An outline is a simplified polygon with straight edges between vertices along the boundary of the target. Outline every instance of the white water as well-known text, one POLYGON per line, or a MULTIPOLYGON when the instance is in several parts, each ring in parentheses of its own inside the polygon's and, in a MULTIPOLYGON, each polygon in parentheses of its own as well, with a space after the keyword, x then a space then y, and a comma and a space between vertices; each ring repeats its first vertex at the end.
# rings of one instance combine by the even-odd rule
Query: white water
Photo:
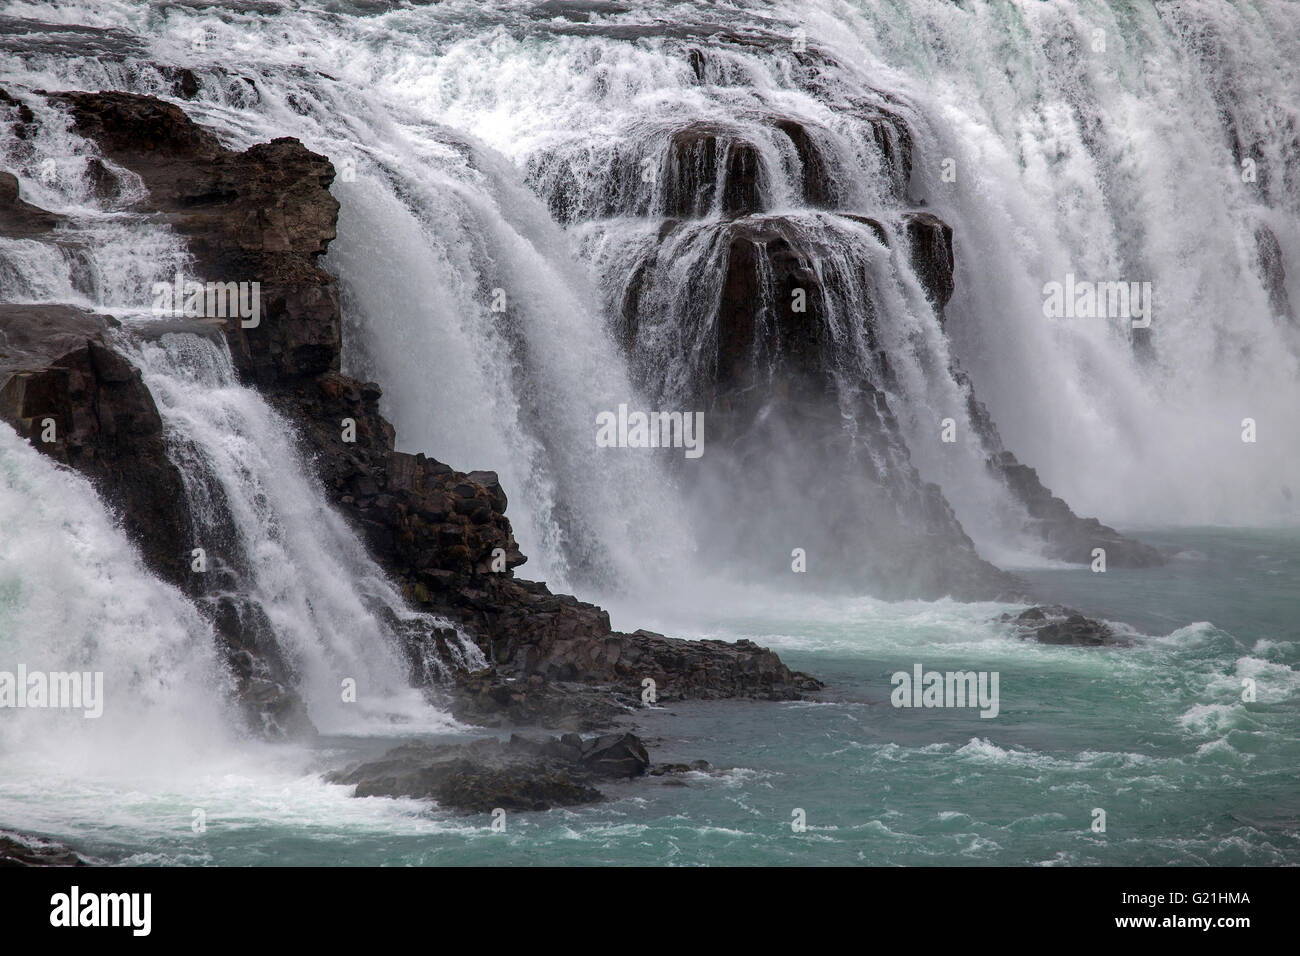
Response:
MULTIPOLYGON (((353 533, 330 507, 293 446, 292 431, 255 391, 238 384, 224 343, 189 334, 136 337, 153 323, 151 285, 181 272, 194 274, 182 241, 160 224, 106 207, 86 188, 85 161, 96 151, 71 131, 52 108, 34 100, 41 126, 35 141, 4 141, 6 167, 19 171, 24 199, 69 216, 69 223, 46 240, 0 241, 0 273, 7 302, 60 302, 112 315, 124 323, 117 345, 136 361, 161 414, 173 461, 181 468, 200 539, 173 545, 185 553, 202 546, 212 569, 232 567, 244 592, 263 609, 315 728, 324 733, 358 734, 440 730, 456 726, 412 687, 394 626, 419 629, 450 624, 411 612, 353 533), (356 701, 343 702, 342 680, 356 681, 356 701)), ((122 655, 134 662, 140 639, 133 622, 108 620, 98 635, 71 631, 65 638, 97 667, 122 655)), ((199 613, 186 603, 187 624, 162 616, 154 627, 201 645, 206 659, 215 652, 209 627, 200 640, 192 632, 199 613)), ((66 521, 111 520, 84 495, 74 502, 50 501, 43 510, 66 521)), ((229 691, 224 676, 186 687, 196 710, 223 705, 229 691)), ((6 522, 4 544, 12 550, 14 588, 28 588, 42 571, 20 569, 19 558, 31 539, 12 535, 6 522)), ((455 661, 426 660, 423 667, 432 675, 453 666, 481 667, 485 662, 479 649, 463 638, 455 661)), ((83 574, 93 574, 104 562, 85 567, 75 548, 63 560, 83 574)), ((27 641, 58 628, 54 622, 28 623, 27 641)), ((36 646, 9 648, 24 663, 36 646)), ((179 678, 158 662, 160 680, 179 678)), ((178 598, 156 597, 162 607, 184 601, 178 598)), ((159 767, 170 757, 162 748, 159 767)), ((163 737, 173 731, 163 720, 163 737)), ((149 595, 134 596, 144 606, 149 595)))
MULTIPOLYGON (((944 371, 953 356, 967 369, 1008 446, 1078 511, 1115 524, 1292 522, 1300 516, 1300 433, 1284 426, 1299 397, 1294 328, 1272 314, 1254 259, 1253 227, 1264 221, 1279 235, 1291 278, 1300 273, 1297 184, 1281 173, 1294 145, 1296 33, 1284 8, 1196 4, 1158 14, 1149 3, 810 3, 745 12, 689 3, 663 7, 692 38, 630 42, 560 19, 549 37, 524 3, 401 8, 367 16, 281 9, 273 16, 220 8, 155 10, 121 0, 87 7, 10 4, 10 14, 119 30, 104 43, 139 42, 147 56, 9 55, 0 82, 52 88, 122 88, 168 94, 151 60, 193 67, 201 90, 185 108, 237 146, 289 132, 336 161, 343 228, 326 261, 344 285, 347 370, 381 382, 401 447, 429 452, 457 467, 499 471, 530 575, 563 586, 644 591, 691 562, 692 533, 661 457, 601 454, 592 441, 593 413, 639 400, 602 317, 664 206, 663 183, 627 185, 622 171, 665 155, 670 130, 697 121, 727 127, 760 148, 764 202, 771 212, 802 216, 797 157, 770 119, 791 116, 809 128, 830 165, 837 206, 886 220, 922 202, 954 226, 959 274, 944 337, 895 241, 886 257, 866 235, 851 255, 878 261, 874 286, 900 383, 891 400, 923 478, 938 481, 984 555, 1009 562, 1033 560, 1015 533, 1016 509, 985 475, 960 386, 944 371), (1082 277, 1151 280, 1157 293, 1151 356, 1144 357, 1117 321, 1044 319, 1041 285, 1070 271, 1082 277), (856 109, 888 109, 904 118, 914 140, 912 183, 892 182, 856 109), (1259 157, 1260 182, 1242 183, 1218 119, 1217 96, 1259 157), (524 181, 546 197, 564 189, 604 217, 562 232, 524 181), (809 49, 832 60, 811 77, 786 47, 797 25, 807 30, 809 49), (749 47, 706 42, 719 23, 766 39, 749 47), (958 447, 935 441, 938 420, 958 419, 958 447), (1243 417, 1259 422, 1258 444, 1239 441, 1243 417), (705 51, 702 83, 684 55, 690 47, 705 51), (940 179, 943 159, 955 160, 956 183, 940 179), (506 313, 491 311, 494 290, 505 291, 506 313), (1272 76, 1248 65, 1275 63, 1272 76)), ((145 273, 114 263, 97 301, 134 296, 145 273)), ((28 162, 27 197, 56 210, 71 198, 42 186, 28 162)), ((655 372, 679 381, 692 362, 673 359, 671 333, 655 372)), ((699 241, 681 255, 680 269, 698 268, 717 252, 699 241)), ((862 342, 845 342, 845 368, 864 361, 862 342)), ((655 7, 604 21, 631 24, 655 15, 655 7)), ((67 298, 54 288, 31 289, 32 299, 67 298)), ((79 143, 54 157, 76 166, 79 143)))
MULTIPOLYGON (((952 347, 1012 450, 1078 511, 1118 525, 1294 522, 1300 515, 1300 437, 1286 419, 1299 400, 1294 329, 1273 315, 1255 261, 1253 227, 1266 222, 1280 238, 1293 291, 1300 270, 1297 183, 1282 174, 1296 133, 1295 8, 1198 3, 1158 13, 1151 4, 879 2, 806 4, 737 15, 711 5, 672 4, 672 22, 730 23, 776 36, 772 50, 570 35, 544 38, 523 4, 444 4, 365 16, 172 10, 148 17, 132 3, 64 11, 56 16, 143 31, 155 58, 196 68, 203 90, 187 108, 240 144, 287 132, 357 170, 355 181, 336 183, 345 227, 327 259, 345 283, 350 371, 380 380, 403 447, 429 451, 457 467, 499 470, 531 575, 564 584, 633 586, 692 550, 672 504, 673 484, 646 461, 595 453, 590 414, 631 396, 615 350, 601 335, 599 286, 627 279, 615 271, 584 277, 577 251, 520 184, 568 181, 586 196, 609 195, 612 147, 636 158, 659 155, 669 129, 697 120, 726 124, 760 146, 773 210, 796 206, 789 142, 765 125, 766 116, 789 115, 810 124, 835 168, 842 206, 877 216, 924 202, 955 227, 959 288, 947 311, 952 347), (1042 316, 1042 284, 1065 275, 1152 281, 1157 301, 1150 359, 1137 354, 1118 321, 1051 322, 1042 316), (916 139, 910 199, 890 194, 868 137, 837 103, 879 103, 884 90, 916 139), (1247 141, 1258 143, 1260 182, 1243 184, 1217 117, 1215 97, 1227 98, 1247 141), (837 62, 810 88, 781 45, 797 23, 837 62), (683 53, 691 44, 707 51, 706 84, 698 84, 683 53), (487 309, 494 288, 507 290, 507 319, 487 309), (235 63, 256 81, 257 93, 220 71, 235 63), (1240 442, 1242 418, 1259 422, 1260 442, 1240 442), (940 180, 942 159, 955 160, 956 184, 940 180), (1093 52, 1094 29, 1104 30, 1106 52, 1093 52)), ((895 405, 924 478, 938 481, 986 555, 1015 557, 996 489, 985 487, 957 386, 940 369, 948 349, 902 266, 895 295, 912 298, 892 315, 899 336, 924 341, 923 369, 895 405), (959 455, 933 440, 940 417, 959 420, 959 455)), ((69 59, 50 64, 49 86, 166 88, 149 67, 69 59)), ((598 228, 617 245, 645 228, 616 219, 598 228)), ((654 14, 654 7, 609 22, 634 22, 654 14)))

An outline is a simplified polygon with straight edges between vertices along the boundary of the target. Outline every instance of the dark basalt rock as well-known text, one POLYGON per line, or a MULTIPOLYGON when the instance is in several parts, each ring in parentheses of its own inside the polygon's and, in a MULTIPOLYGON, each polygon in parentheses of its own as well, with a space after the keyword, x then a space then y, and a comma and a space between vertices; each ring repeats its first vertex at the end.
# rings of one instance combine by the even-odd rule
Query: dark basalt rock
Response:
POLYGON ((38 838, 15 833, 11 831, 0 830, 0 868, 11 867, 47 867, 86 866, 87 862, 71 849, 61 844, 38 838))
POLYGON ((986 407, 976 399, 968 375, 954 364, 949 370, 956 381, 966 390, 968 412, 987 455, 986 464, 990 471, 1004 482, 1013 496, 1024 505, 1028 519, 1025 530, 1044 541, 1044 555, 1054 559, 1079 564, 1091 564, 1093 548, 1105 548, 1108 567, 1147 567, 1163 565, 1166 559, 1157 549, 1125 536, 1094 519, 1077 516, 1063 500, 1054 496, 1041 482, 1035 470, 1020 463, 1012 453, 1004 449, 997 429, 986 407))
POLYGON ((749 642, 689 641, 641 631, 630 634, 613 631, 606 611, 568 595, 555 595, 543 584, 492 573, 431 595, 431 606, 463 623, 478 640, 494 669, 488 674, 472 675, 450 694, 453 712, 465 719, 498 723, 502 717, 515 724, 531 724, 560 729, 596 729, 640 704, 643 679, 654 679, 658 701, 736 698, 776 700, 800 699, 824 686, 813 677, 788 669, 773 652, 749 642))
MULTIPOLYGON (((333 236, 338 204, 327 192, 334 173, 328 161, 288 138, 256 146, 242 153, 224 149, 214 135, 191 121, 180 108, 149 97, 122 93, 66 93, 54 97, 68 104, 78 131, 96 141, 107 157, 141 176, 149 193, 135 211, 161 215, 188 240, 199 270, 187 280, 260 282, 260 324, 246 330, 239 321, 216 321, 215 328, 225 336, 238 372, 252 382, 284 384, 337 368, 341 323, 334 280, 315 263, 333 236)), ((292 669, 279 652, 270 622, 258 604, 246 595, 237 568, 217 568, 202 576, 189 574, 188 551, 196 536, 189 525, 183 535, 143 534, 144 548, 168 548, 174 563, 165 576, 189 592, 214 622, 242 704, 252 726, 267 736, 293 735, 311 729, 303 703, 294 690, 292 669)), ((148 501, 122 508, 128 526, 141 514, 148 515, 155 499, 174 504, 160 507, 185 507, 184 489, 161 482, 150 491, 148 501)), ((168 322, 167 330, 214 334, 192 320, 180 320, 181 329, 168 322)))
POLYGON ((610 687, 638 701, 645 677, 655 680, 659 700, 742 698, 793 700, 823 685, 806 675, 790 671, 773 652, 749 642, 690 641, 668 638, 645 630, 629 634, 611 631, 607 611, 565 595, 554 595, 541 583, 499 578, 496 585, 481 595, 477 606, 469 604, 461 609, 465 619, 489 639, 485 650, 503 673, 529 677, 540 676, 544 682, 579 682, 610 687))
POLYGON ((608 727, 632 711, 639 702, 610 688, 575 682, 549 681, 539 674, 507 678, 499 669, 493 668, 461 679, 439 695, 458 720, 485 727, 533 726, 572 731, 591 731, 608 727))
POLYGON ((192 524, 180 474, 168 457, 159 412, 137 369, 109 344, 110 320, 69 306, 0 304, 0 417, 46 455, 85 474, 121 517, 127 533, 139 546, 148 566, 168 581, 179 584, 187 579, 192 524), (52 420, 55 441, 42 441, 47 420, 52 420))
POLYGON ((882 223, 877 219, 859 214, 847 213, 841 213, 842 218, 850 220, 868 226, 872 231, 880 242, 888 245, 889 243, 887 231, 882 223))
POLYGON ((611 15, 627 12, 634 8, 609 0, 545 0, 529 9, 529 16, 542 19, 557 17, 577 21, 588 21, 597 16, 611 15))
POLYGON ((912 200, 909 195, 913 158, 913 138, 907 123, 898 112, 882 104, 860 102, 846 105, 844 111, 868 125, 880 156, 882 169, 889 178, 895 196, 906 203, 912 200))
POLYGON ((1023 637, 1031 637, 1043 644, 1056 645, 1087 646, 1119 645, 1127 643, 1118 638, 1107 624, 1086 617, 1074 609, 1057 605, 1032 607, 1016 615, 1005 613, 999 618, 1000 622, 1013 624, 1023 637))
MULTIPOLYGON (((190 573, 190 552, 199 538, 180 471, 170 459, 159 410, 135 366, 114 347, 113 336, 120 325, 115 320, 69 306, 0 304, 0 418, 29 440, 36 449, 85 475, 116 514, 150 570, 191 596, 212 621, 250 725, 272 737, 308 729, 304 703, 292 689, 292 672, 280 655, 264 612, 239 592, 238 583, 215 570, 206 576, 190 573), (43 440, 52 421, 54 441, 43 440)), ((168 324, 170 332, 194 326, 195 322, 168 324)))
POLYGON ((808 206, 831 208, 837 204, 837 192, 826 162, 817 143, 804 123, 785 117, 774 120, 773 125, 791 140, 800 161, 802 196, 808 206))
POLYGON ((504 513, 508 502, 494 472, 461 473, 424 455, 395 452, 393 429, 377 410, 382 391, 374 383, 362 383, 334 371, 314 378, 267 389, 268 397, 299 425, 299 437, 332 499, 351 515, 375 555, 404 585, 408 598, 418 603, 430 601, 430 595, 469 576, 492 573, 494 552, 501 548, 504 570, 524 563, 504 513), (356 442, 341 441, 341 421, 351 418, 356 424, 356 442))
POLYGON ((1092 563, 1094 548, 1104 548, 1108 567, 1131 568, 1159 566, 1165 563, 1163 555, 1155 548, 1125 536, 1094 518, 1082 518, 1076 515, 1063 500, 1052 495, 1050 490, 1043 486, 1035 470, 1018 462, 1012 453, 1004 451, 989 458, 989 469, 1002 477, 1013 494, 1025 505, 1031 520, 1029 528, 1045 542, 1044 554, 1048 557, 1077 564, 1092 563))
POLYGON ((909 242, 913 268, 940 316, 943 308, 950 300, 955 288, 954 275, 953 231, 951 227, 933 214, 922 212, 904 214, 904 228, 909 242))
POLYGON ((707 760, 696 760, 688 764, 663 764, 653 766, 647 773, 652 776, 665 776, 695 772, 708 773, 713 769, 707 760))
POLYGON ((20 198, 18 179, 11 173, 0 171, 0 235, 16 238, 29 238, 51 232, 62 220, 58 215, 27 203, 20 198))
POLYGON ((514 736, 504 743, 495 739, 478 740, 467 744, 407 744, 389 751, 383 757, 326 776, 327 782, 356 786, 354 797, 403 797, 434 800, 444 808, 480 813, 498 809, 532 811, 597 802, 605 798, 591 783, 604 779, 626 779, 644 775, 650 762, 641 740, 629 732, 585 739, 576 734, 544 739, 514 736))
POLYGON ((826 372, 825 290, 813 264, 818 251, 807 247, 786 220, 769 217, 740 220, 727 230, 727 254, 721 298, 718 308, 717 357, 710 406, 730 392, 745 392, 760 384, 760 376, 778 356, 797 380, 821 380, 826 372), (795 289, 804 291, 807 311, 795 312, 795 289), (776 322, 765 323, 765 307, 770 303, 776 322), (764 285, 770 273, 771 292, 764 285))
POLYGON ((20 140, 27 140, 31 134, 35 118, 34 113, 30 107, 14 97, 5 90, 0 88, 0 108, 14 117, 11 129, 15 137, 20 140))
MULTIPOLYGON (((1019 580, 982 560, 938 487, 920 480, 885 392, 892 382, 887 357, 875 344, 878 318, 860 292, 871 287, 868 273, 843 274, 836 253, 851 237, 781 216, 750 216, 717 225, 723 278, 712 315, 705 287, 689 297, 705 314, 678 317, 683 324, 701 322, 710 335, 688 379, 694 384, 691 395, 658 397, 654 343, 640 356, 636 336, 641 308, 663 308, 654 284, 675 273, 662 250, 633 275, 637 289, 625 292, 623 336, 646 390, 665 406, 704 409, 716 451, 692 470, 693 479, 725 488, 735 510, 753 516, 741 527, 718 529, 718 554, 766 554, 771 540, 817 538, 821 582, 893 598, 983 598, 1021 594, 1019 580), (850 378, 841 377, 837 322, 860 315, 876 364, 850 378), (804 488, 840 488, 832 522, 822 507, 799 500, 804 488), (783 454, 797 434, 799 455, 783 454), (782 477, 778 487, 769 480, 774 471, 782 477), (783 505, 784 514, 775 514, 774 501, 783 505)), ((773 555, 767 573, 789 573, 789 551, 773 555)), ((852 215, 884 239, 879 221, 852 215)))
MULTIPOLYGON (((740 127, 712 121, 698 121, 664 132, 663 152, 655 166, 660 189, 644 181, 644 163, 654 161, 660 145, 656 138, 648 152, 624 143, 577 151, 582 158, 577 163, 563 151, 535 153, 528 161, 528 180, 546 201, 555 219, 566 223, 617 216, 660 216, 672 219, 697 219, 719 214, 726 218, 761 213, 770 207, 770 175, 757 145, 747 138, 740 127), (590 167, 605 168, 593 178, 590 167)), ((844 199, 818 138, 826 132, 804 120, 777 114, 761 121, 792 144, 795 164, 786 171, 796 178, 803 201, 812 208, 838 209, 844 199)), ((881 167, 893 190, 902 197, 910 171, 900 155, 905 143, 910 156, 910 136, 900 118, 873 113, 859 117, 868 125, 879 152, 881 167)), ((688 61, 703 70, 704 54, 691 50, 688 61)))

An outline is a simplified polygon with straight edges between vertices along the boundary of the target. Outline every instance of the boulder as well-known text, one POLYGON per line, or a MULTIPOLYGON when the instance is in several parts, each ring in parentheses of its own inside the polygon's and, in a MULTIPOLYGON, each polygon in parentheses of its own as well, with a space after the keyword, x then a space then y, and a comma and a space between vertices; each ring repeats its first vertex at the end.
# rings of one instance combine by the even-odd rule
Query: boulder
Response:
POLYGON ((1112 628, 1103 622, 1088 618, 1074 609, 1059 605, 1037 605, 1017 614, 1003 613, 998 620, 1002 623, 1010 623, 1022 638, 1033 639, 1043 644, 1055 645, 1090 646, 1121 645, 1127 643, 1116 636, 1112 628))
POLYGON ((7 831, 0 830, 0 868, 15 867, 87 866, 86 860, 66 846, 52 841, 7 831))
POLYGON ((575 733, 547 739, 514 735, 506 742, 491 738, 460 744, 408 743, 391 750, 376 760, 361 763, 327 775, 327 782, 355 786, 354 797, 403 797, 434 800, 443 808, 486 814, 496 809, 533 811, 598 802, 605 796, 592 784, 601 780, 627 779, 644 775, 651 764, 643 742, 633 734, 623 733, 584 739, 575 733))

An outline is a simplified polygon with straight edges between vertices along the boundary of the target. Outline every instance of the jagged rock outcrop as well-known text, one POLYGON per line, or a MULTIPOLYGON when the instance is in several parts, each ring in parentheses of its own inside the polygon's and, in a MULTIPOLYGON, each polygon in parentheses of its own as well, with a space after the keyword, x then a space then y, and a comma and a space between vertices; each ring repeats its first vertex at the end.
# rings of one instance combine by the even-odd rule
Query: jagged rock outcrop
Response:
POLYGON ((989 468, 1001 476, 1017 499, 1025 505, 1031 520, 1029 527, 1044 543, 1044 555, 1055 559, 1077 564, 1090 564, 1094 559, 1094 549, 1104 549, 1107 567, 1147 567, 1163 565, 1166 560, 1157 549, 1125 536, 1094 518, 1081 517, 1075 514, 1063 500, 1053 495, 1041 482, 1035 470, 1018 462, 1012 453, 1004 451, 989 460, 989 468))
POLYGON ((137 368, 111 343, 115 320, 68 306, 0 304, 0 417, 43 453, 85 475, 117 515, 150 569, 194 598, 213 621, 250 723, 272 735, 300 730, 307 726, 304 704, 291 688, 292 676, 273 639, 269 621, 256 605, 238 595, 237 584, 216 571, 208 575, 191 574, 191 550, 198 539, 182 476, 168 455, 161 416, 137 368))
POLYGON ((69 306, 0 304, 0 417, 46 455, 85 474, 122 518, 126 531, 139 546, 148 566, 173 584, 186 579, 192 526, 180 473, 168 458, 159 412, 137 369, 108 343, 113 320, 69 306))
POLYGON ((913 268, 942 320, 944 307, 952 297, 955 288, 953 238, 952 227, 931 213, 913 212, 904 215, 904 228, 909 244, 913 268))
POLYGON ((18 180, 13 174, 0 171, 0 235, 16 238, 29 238, 50 232, 61 221, 57 215, 27 203, 21 199, 18 180))
MULTIPOLYGON (((790 550, 772 551, 771 540, 816 550, 818 582, 825 587, 863 590, 887 598, 954 596, 969 600, 1018 594, 1019 581, 980 558, 938 486, 920 479, 886 392, 894 385, 888 356, 880 344, 880 320, 867 296, 872 278, 851 253, 861 244, 861 231, 847 223, 835 229, 778 215, 757 215, 695 226, 718 233, 709 245, 722 253, 708 268, 687 273, 699 277, 686 296, 666 299, 663 292, 682 271, 664 244, 643 261, 623 295, 621 337, 646 390, 660 406, 704 410, 713 450, 682 477, 697 488, 724 487, 733 512, 750 516, 747 521, 709 534, 719 555, 760 556, 767 574, 789 574, 790 550), (639 341, 643 311, 658 319, 668 311, 691 344, 674 362, 691 362, 688 393, 664 394, 660 341, 639 341), (845 323, 859 323, 872 360, 868 368, 845 360, 844 339, 856 334, 845 323), (810 489, 834 489, 834 506, 828 508, 810 489), (679 314, 672 311, 683 300, 699 313, 679 314)), ((918 255, 937 255, 934 275, 937 299, 944 299, 943 277, 951 284, 951 231, 934 217, 917 217, 903 227, 917 237, 918 255)), ((883 242, 888 236, 880 221, 855 214, 842 218, 867 226, 883 242)))
POLYGON ((1014 498, 1024 506, 1027 516, 1025 530, 1043 542, 1045 557, 1077 564, 1092 564, 1095 548, 1105 549, 1107 567, 1150 567, 1165 564, 1165 559, 1159 550, 1122 534, 1094 518, 1082 517, 1073 512, 1066 503, 1043 485, 1035 470, 1020 463, 1014 454, 1003 448, 999 434, 985 406, 976 399, 968 377, 960 368, 954 366, 951 370, 955 380, 966 389, 970 417, 987 455, 986 467, 1004 483, 1014 498))
POLYGON ((799 163, 801 194, 805 203, 812 207, 834 207, 839 199, 835 183, 831 176, 825 156, 807 124, 788 117, 777 117, 772 125, 783 133, 792 143, 799 163))

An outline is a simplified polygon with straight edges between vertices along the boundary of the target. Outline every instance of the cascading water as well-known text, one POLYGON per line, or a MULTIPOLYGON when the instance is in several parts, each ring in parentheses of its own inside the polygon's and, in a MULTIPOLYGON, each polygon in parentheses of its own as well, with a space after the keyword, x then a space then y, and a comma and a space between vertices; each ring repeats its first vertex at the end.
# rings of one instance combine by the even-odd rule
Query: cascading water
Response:
MULTIPOLYGON (((52 106, 38 103, 42 131, 36 141, 8 142, 8 164, 37 171, 27 195, 70 219, 54 241, 0 240, 0 272, 5 302, 58 302, 113 314, 122 324, 119 347, 134 358, 161 413, 173 460, 181 468, 199 540, 171 544, 184 552, 201 547, 224 585, 252 602, 289 669, 313 725, 322 732, 390 732, 396 727, 444 727, 450 725, 411 685, 412 663, 405 658, 401 633, 451 625, 410 611, 357 538, 329 506, 292 448, 291 430, 255 392, 237 382, 224 341, 189 332, 154 334, 153 285, 194 270, 182 241, 164 226, 104 206, 87 186, 87 162, 95 154, 52 106), (356 700, 344 702, 340 687, 345 678, 356 682, 356 700)), ((473 643, 463 638, 447 644, 455 660, 423 660, 416 665, 423 678, 438 678, 450 667, 481 668, 485 660, 473 643)), ((121 170, 130 197, 139 179, 121 170)))
MULTIPOLYGON (((255 602, 265 610, 277 644, 299 676, 298 692, 305 698, 313 724, 323 732, 355 730, 368 725, 391 731, 393 723, 429 722, 429 709, 420 693, 410 687, 409 670, 393 631, 397 621, 417 625, 421 616, 411 612, 357 539, 309 480, 303 464, 286 455, 284 439, 290 430, 253 391, 238 384, 224 345, 194 335, 168 335, 143 347, 141 358, 144 379, 164 416, 204 537, 215 560, 238 566, 255 602), (355 702, 343 703, 339 684, 350 677, 359 689, 355 702)), ((482 653, 468 640, 451 646, 461 657, 449 662, 427 661, 432 677, 448 667, 484 667, 482 653)))
MULTIPOLYGON (((195 71, 188 109, 238 144, 290 132, 336 160, 345 229, 325 261, 343 279, 351 372, 380 381, 403 448, 432 449, 458 467, 493 466, 512 493, 512 515, 532 576, 569 586, 636 588, 691 560, 700 515, 683 513, 672 467, 646 456, 601 455, 592 443, 593 414, 639 398, 594 317, 612 312, 653 222, 686 212, 720 224, 730 217, 722 191, 691 211, 670 206, 684 192, 667 160, 673 133, 692 126, 716 129, 756 147, 755 185, 766 213, 799 216, 811 204, 886 221, 923 204, 954 226, 958 285, 942 331, 897 240, 876 283, 896 385, 888 397, 921 478, 938 483, 984 556, 1020 564, 1034 547, 1018 534, 1018 507, 986 473, 962 382, 948 371, 957 358, 1011 448, 1081 512, 1130 523, 1295 520, 1294 437, 1278 426, 1296 380, 1294 328, 1276 316, 1256 257, 1255 226, 1267 223, 1285 250, 1295 250, 1295 184, 1284 175, 1295 113, 1234 61, 1287 63, 1285 31, 1271 29, 1266 14, 1115 4, 897 4, 883 2, 729 13, 725 28, 711 5, 673 4, 674 28, 649 27, 654 11, 553 19, 520 2, 485 11, 444 3, 438 17, 405 6, 336 17, 284 9, 271 19, 233 8, 149 15, 122 3, 92 22, 149 30, 155 55, 195 71), (1152 281, 1159 315, 1142 342, 1111 320, 1046 320, 1041 287, 1065 276, 1152 281), (512 160, 585 251, 593 283, 567 251, 568 244, 500 155, 512 160), (1258 157, 1259 187, 1241 181, 1220 116, 1258 157), (1270 439, 1243 451, 1238 438, 1243 417, 1261 422, 1270 439), (935 440, 945 418, 956 420, 956 448, 935 440), (1196 231, 1180 226, 1189 208, 1199 210, 1196 231), (1135 69, 1137 49, 1161 69, 1135 69), (793 53, 802 28, 810 54, 793 53), (1110 44, 1093 52, 1094 29, 1110 44)), ((62 85, 168 91, 172 81, 140 59, 36 58, 62 85)), ((862 364, 862 343, 850 336, 834 360, 848 370, 862 364)), ((656 351, 652 375, 685 378, 691 362, 664 363, 656 351)), ((709 255, 698 242, 681 267, 703 269, 709 255)))
MULTIPOLYGON (((742 545, 787 555, 810 515, 833 526, 854 476, 882 476, 857 505, 944 522, 947 503, 983 558, 1005 565, 1043 565, 1020 504, 988 469, 971 387, 1008 447, 1078 512, 1127 526, 1297 524, 1300 434, 1287 426, 1298 399, 1300 32, 1293 4, 1100 0, 828 0, 818 3, 376 3, 164 5, 111 0, 96 4, 9 2, 0 18, 0 87, 22 96, 35 89, 121 89, 172 99, 235 148, 290 134, 335 162, 340 232, 323 261, 343 290, 345 372, 381 383, 400 448, 500 474, 529 576, 590 596, 628 592, 627 622, 698 636, 754 637, 846 693, 823 706, 766 711, 718 747, 770 753, 773 766, 686 788, 685 801, 599 816, 528 835, 559 860, 636 860, 647 831, 717 861, 799 860, 752 828, 796 805, 819 808, 831 861, 1294 863, 1295 550, 1274 536, 1170 532, 1159 537, 1172 563, 1133 578, 1056 569, 1025 573, 1083 608, 1140 622, 1136 647, 1088 657, 1009 639, 989 622, 1005 606, 791 599, 705 580, 718 566, 744 580, 743 556, 708 546, 770 502, 728 492, 751 464, 810 494, 742 545), (714 369, 722 272, 738 229, 754 239, 755 315, 777 327, 778 240, 816 253, 799 263, 826 291, 816 360, 835 387, 816 429, 773 424, 765 458, 740 460, 715 487, 699 488, 682 456, 596 448, 594 417, 619 405, 672 408, 692 402, 714 369), (1017 697, 996 729, 948 713, 921 725, 883 707, 878 677, 917 659, 999 668, 1017 697), (1151 327, 1044 316, 1044 285, 1071 275, 1091 281, 1150 281, 1156 297, 1151 327), (909 216, 924 209, 952 227, 955 289, 942 310, 915 253, 909 216), (1138 836, 1107 845, 1088 836, 1086 810, 1105 798, 1138 836), (829 426, 854 433, 856 458, 832 477, 815 443, 829 426), (1259 679, 1262 708, 1240 701, 1242 679, 1259 679), (1258 443, 1240 441, 1243 418, 1258 422, 1258 443), (957 442, 937 440, 951 417, 957 442), (894 421, 874 436, 863 422, 894 421)), ((292 459, 277 415, 233 380, 224 349, 204 337, 139 335, 123 334, 158 403, 198 514, 273 626, 320 728, 351 732, 439 723, 409 691, 394 637, 398 598, 292 459), (369 721, 337 707, 339 676, 384 689, 369 721)), ((138 703, 145 712, 176 714, 174 747, 220 752, 226 715, 212 628, 192 603, 148 575, 82 483, 0 434, 0 638, 38 660, 34 635, 67 621, 59 664, 113 637, 120 682, 166 673, 138 703), (113 596, 106 619, 38 576, 74 554, 73 594, 113 596)), ((82 303, 141 326, 149 283, 186 265, 172 236, 93 200, 84 142, 71 136, 6 154, 29 202, 74 217, 64 243, 0 239, 0 284, 10 301, 82 303)), ((346 819, 344 839, 377 861, 428 862, 422 832, 404 815, 333 802, 294 768, 257 799, 255 845, 289 848, 303 819, 346 819), (396 850, 389 833, 422 834, 396 850)), ((0 795, 0 819, 58 833, 76 828, 14 796, 61 786, 20 772, 0 795)), ((5 741, 39 745, 35 730, 5 723, 5 741)), ((175 802, 182 819, 202 796, 190 788, 175 802)), ((467 839, 457 860, 480 861, 485 851, 467 839)), ((247 791, 203 784, 238 805, 247 791)), ((706 463, 726 454, 706 431, 706 463)), ((215 853, 245 863, 242 847, 215 853)))

